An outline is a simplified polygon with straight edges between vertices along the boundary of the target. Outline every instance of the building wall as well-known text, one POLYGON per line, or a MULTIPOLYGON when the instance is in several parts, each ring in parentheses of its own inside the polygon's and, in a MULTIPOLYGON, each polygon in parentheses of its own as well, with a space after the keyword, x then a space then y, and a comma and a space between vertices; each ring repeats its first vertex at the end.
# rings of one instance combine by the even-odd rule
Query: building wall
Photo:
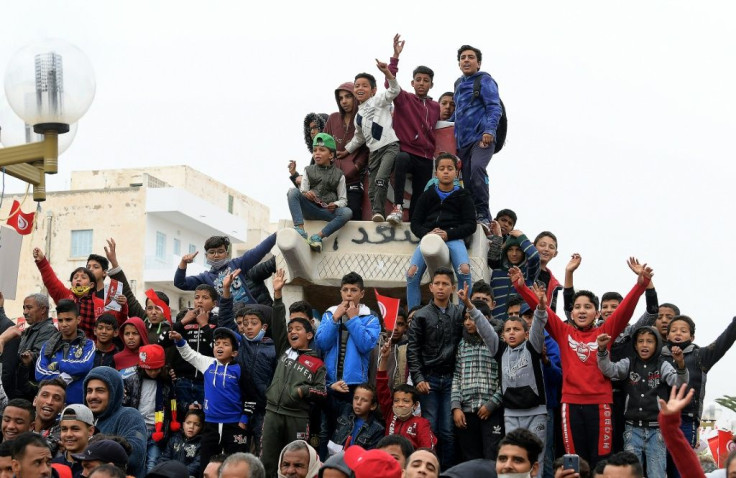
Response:
MULTIPOLYGON (((195 264, 190 266, 190 275, 204 270, 205 257, 202 248, 206 237, 194 227, 190 228, 166 220, 165 213, 146 214, 146 198, 148 189, 171 186, 182 188, 226 212, 232 201, 232 214, 244 220, 248 228, 248 244, 238 244, 233 253, 239 254, 263 240, 269 234, 269 211, 268 207, 187 166, 170 166, 153 168, 83 171, 72 172, 70 191, 49 192, 37 220, 37 229, 23 240, 16 300, 6 300, 5 309, 9 316, 16 317, 22 315, 22 301, 25 296, 42 290, 43 284, 32 257, 33 247, 49 250, 47 254, 58 277, 67 285, 70 272, 75 268, 86 264, 86 257, 71 257, 71 230, 92 229, 92 252, 103 255, 107 238, 115 238, 118 245, 117 256, 139 300, 150 285, 170 295, 172 310, 190 304, 193 294, 173 288, 172 280, 180 257, 174 257, 173 242, 174 237, 181 239, 181 255, 188 253, 190 242, 200 251, 195 264), (166 234, 166 264, 160 264, 160 279, 150 284, 144 283, 144 274, 147 258, 151 266, 155 261, 157 230, 166 234)), ((22 195, 7 195, 4 200, 0 216, 7 217, 14 199, 22 200, 22 195)), ((29 197, 23 207, 24 211, 32 210, 35 206, 29 197)), ((181 210, 186 212, 186 204, 181 204, 181 210)))

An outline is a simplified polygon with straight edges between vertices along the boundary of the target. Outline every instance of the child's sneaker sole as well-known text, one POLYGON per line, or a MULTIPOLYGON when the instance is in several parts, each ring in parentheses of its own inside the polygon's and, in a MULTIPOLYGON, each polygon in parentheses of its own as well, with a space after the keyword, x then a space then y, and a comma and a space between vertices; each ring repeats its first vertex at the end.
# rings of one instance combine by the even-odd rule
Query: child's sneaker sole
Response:
POLYGON ((378 213, 374 213, 372 217, 372 221, 376 223, 384 222, 385 220, 384 216, 382 214, 378 213))
POLYGON ((387 217, 387 221, 392 225, 397 226, 402 224, 402 219, 400 215, 398 214, 391 214, 387 217))

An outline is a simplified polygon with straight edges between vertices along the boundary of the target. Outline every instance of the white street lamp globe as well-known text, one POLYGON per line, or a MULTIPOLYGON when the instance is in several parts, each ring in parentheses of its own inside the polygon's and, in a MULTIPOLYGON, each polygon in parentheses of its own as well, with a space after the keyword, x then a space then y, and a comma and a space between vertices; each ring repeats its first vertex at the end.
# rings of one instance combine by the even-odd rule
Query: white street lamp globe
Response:
POLYGON ((46 130, 55 130, 61 133, 68 131, 68 125, 75 123, 85 114, 94 99, 96 87, 92 65, 82 51, 65 41, 56 39, 45 39, 22 48, 11 59, 7 67, 4 81, 6 98, 15 113, 23 119, 25 123, 33 126, 35 131, 41 133, 46 130))
MULTIPOLYGON (((39 142, 44 141, 44 136, 35 132, 32 125, 27 124, 14 113, 4 96, 0 94, 0 145, 3 147, 10 147, 39 142)), ((69 125, 69 132, 58 137, 58 155, 64 153, 69 147, 73 141, 77 132, 78 123, 69 125)))

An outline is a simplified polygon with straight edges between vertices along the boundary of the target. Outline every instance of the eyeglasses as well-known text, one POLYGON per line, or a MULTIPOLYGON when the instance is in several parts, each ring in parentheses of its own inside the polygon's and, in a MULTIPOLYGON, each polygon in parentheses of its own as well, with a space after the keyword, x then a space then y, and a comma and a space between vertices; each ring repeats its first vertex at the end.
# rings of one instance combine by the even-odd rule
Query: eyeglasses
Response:
POLYGON ((211 257, 218 256, 223 256, 227 254, 227 250, 225 249, 212 249, 207 251, 206 250, 206 255, 211 257))

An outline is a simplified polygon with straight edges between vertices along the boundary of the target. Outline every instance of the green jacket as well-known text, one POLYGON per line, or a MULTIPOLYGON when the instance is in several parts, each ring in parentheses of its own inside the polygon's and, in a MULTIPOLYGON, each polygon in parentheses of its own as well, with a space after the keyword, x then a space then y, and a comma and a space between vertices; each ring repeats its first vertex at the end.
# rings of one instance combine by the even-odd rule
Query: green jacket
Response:
POLYGON ((267 403, 266 410, 283 415, 298 417, 308 417, 310 405, 313 400, 322 400, 326 395, 326 370, 323 362, 314 350, 308 349, 295 351, 289 346, 287 337, 285 307, 281 298, 274 300, 272 327, 272 336, 276 345, 278 360, 272 381, 266 392, 267 403))

